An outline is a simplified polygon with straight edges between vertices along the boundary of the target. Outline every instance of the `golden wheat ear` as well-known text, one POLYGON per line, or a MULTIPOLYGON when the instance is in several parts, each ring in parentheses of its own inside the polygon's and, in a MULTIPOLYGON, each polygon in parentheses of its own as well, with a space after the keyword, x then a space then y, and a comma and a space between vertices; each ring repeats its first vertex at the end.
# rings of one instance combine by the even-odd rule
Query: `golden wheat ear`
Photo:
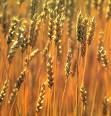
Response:
POLYGON ((20 74, 18 78, 15 83, 15 84, 10 95, 8 103, 11 104, 14 100, 18 92, 19 91, 22 84, 24 80, 26 69, 24 69, 20 74))
POLYGON ((38 111, 42 110, 45 96, 46 90, 46 85, 47 84, 43 83, 40 90, 39 96, 36 107, 36 112, 40 112, 38 111))
POLYGON ((14 39, 18 25, 19 21, 18 17, 13 17, 10 24, 7 38, 7 45, 10 46, 10 45, 14 40, 14 39))
POLYGON ((74 0, 67 0, 66 3, 66 7, 65 5, 66 9, 65 7, 65 13, 66 17, 64 18, 66 18, 68 27, 67 36, 69 39, 72 39, 73 28, 74 18, 76 6, 76 1, 74 0))
POLYGON ((87 33, 88 23, 89 21, 87 17, 82 16, 81 11, 78 15, 77 19, 77 23, 76 32, 77 40, 80 42, 81 46, 81 56, 84 57, 86 53, 86 45, 87 37, 87 33))
POLYGON ((81 99, 83 103, 84 106, 88 105, 87 104, 87 91, 85 87, 83 85, 80 90, 81 94, 81 99))
POLYGON ((34 57, 41 51, 37 48, 38 49, 33 50, 29 55, 25 57, 24 63, 24 67, 27 68, 28 68, 29 64, 34 57))
POLYGON ((65 67, 65 74, 67 78, 68 78, 71 72, 71 62, 73 55, 74 48, 71 46, 68 51, 66 64, 65 67))
POLYGON ((109 64, 109 60, 107 56, 106 51, 104 47, 103 34, 104 33, 100 33, 99 40, 98 49, 97 54, 97 58, 98 62, 102 64, 103 67, 107 68, 109 64))
POLYGON ((4 83, 2 89, 1 87, 0 96, 0 107, 2 105, 2 101, 3 102, 6 95, 9 83, 10 82, 6 79, 4 83))
POLYGON ((47 70, 48 80, 48 84, 49 88, 53 88, 52 87, 54 83, 53 80, 54 82, 53 73, 53 64, 51 55, 48 55, 47 58, 47 70))
POLYGON ((87 44, 90 45, 92 41, 94 36, 96 26, 95 28, 96 25, 94 16, 89 22, 89 26, 87 34, 87 44))

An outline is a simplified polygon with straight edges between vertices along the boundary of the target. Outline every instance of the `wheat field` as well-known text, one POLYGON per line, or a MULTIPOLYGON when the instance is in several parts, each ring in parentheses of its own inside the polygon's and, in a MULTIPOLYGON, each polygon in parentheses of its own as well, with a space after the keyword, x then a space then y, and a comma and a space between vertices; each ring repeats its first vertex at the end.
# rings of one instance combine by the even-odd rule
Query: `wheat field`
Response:
POLYGON ((0 116, 111 116, 111 47, 111 0, 0 0, 0 116))

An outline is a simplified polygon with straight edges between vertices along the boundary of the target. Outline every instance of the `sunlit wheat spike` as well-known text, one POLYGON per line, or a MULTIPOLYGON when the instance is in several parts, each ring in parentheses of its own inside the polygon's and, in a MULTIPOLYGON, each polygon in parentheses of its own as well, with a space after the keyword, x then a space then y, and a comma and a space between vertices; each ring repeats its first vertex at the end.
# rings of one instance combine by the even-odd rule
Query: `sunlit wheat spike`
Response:
POLYGON ((7 44, 10 45, 11 43, 14 39, 14 37, 16 32, 16 28, 17 30, 19 20, 18 17, 13 17, 11 21, 11 22, 8 33, 7 40, 7 44))
POLYGON ((0 116, 111 116, 111 106, 110 102, 111 88, 111 66, 110 62, 111 58, 111 0, 0 0, 0 116))
POLYGON ((67 78, 68 78, 71 72, 71 62, 73 55, 74 48, 71 46, 68 51, 66 64, 65 67, 65 74, 67 78))
POLYGON ((57 47, 57 56, 60 57, 62 53, 62 39, 61 39, 63 31, 64 21, 65 17, 65 13, 64 8, 65 10, 64 5, 60 0, 58 0, 56 4, 57 6, 55 7, 57 7, 55 11, 56 13, 55 22, 54 20, 54 25, 53 38, 57 47))
POLYGON ((65 2, 64 0, 65 10, 65 14, 67 18, 71 17, 72 19, 75 12, 75 6, 76 8, 75 4, 76 6, 76 0, 66 0, 65 2), (71 14, 72 14, 72 15, 71 16, 71 14))
MULTIPOLYGON (((26 37, 24 35, 26 31, 26 20, 25 19, 21 19, 19 22, 19 27, 18 27, 16 32, 15 33, 17 39, 13 42, 8 52, 8 60, 11 64, 11 62, 15 54, 17 49, 20 47, 21 47, 21 44, 23 48, 23 43, 25 39, 24 37, 26 37)), ((29 43, 24 43, 27 44, 29 43)))
POLYGON ((29 64, 33 58, 34 56, 35 58, 36 54, 38 54, 40 51, 38 48, 36 49, 29 54, 29 55, 25 57, 24 66, 27 67, 28 67, 29 64))
POLYGON ((108 112, 109 100, 105 95, 103 103, 103 116, 106 116, 108 112))
POLYGON ((1 106, 4 99, 6 95, 9 83, 10 82, 6 79, 1 89, 0 94, 0 106, 1 106))
POLYGON ((65 8, 66 12, 66 15, 68 28, 67 35, 70 40, 72 37, 73 28, 74 18, 76 5, 76 1, 74 0, 66 0, 66 10, 65 8))
POLYGON ((51 9, 50 8, 49 15, 48 28, 48 39, 51 41, 53 37, 53 36, 54 26, 53 28, 54 24, 54 11, 51 9))
POLYGON ((98 55, 100 58, 99 57, 101 64, 102 62, 103 67, 107 67, 109 63, 109 59, 108 61, 106 54, 106 49, 105 51, 104 47, 101 46, 98 50, 98 55))
POLYGON ((29 40, 30 40, 30 44, 32 47, 35 46, 35 42, 36 43, 39 30, 40 25, 42 18, 42 16, 43 18, 45 14, 43 13, 45 12, 42 12, 38 15, 39 14, 35 13, 32 20, 31 21, 30 31, 30 35, 29 40))
MULTIPOLYGON (((15 53, 17 48, 19 48, 19 45, 21 47, 22 45, 22 49, 24 47, 23 44, 24 46, 23 42, 26 41, 27 42, 25 36, 26 31, 26 27, 27 21, 25 19, 21 19, 20 21, 19 19, 19 24, 15 32, 15 29, 14 31, 14 35, 12 36, 16 36, 17 39, 12 43, 12 45, 9 50, 8 57, 10 60, 12 59, 15 53)), ((25 45, 28 44, 28 43, 25 43, 25 45)), ((9 39, 8 43, 10 41, 11 42, 9 39)))
POLYGON ((43 12, 45 11, 41 12, 41 6, 40 8, 42 1, 40 0, 32 0, 31 7, 31 20, 30 33, 30 38, 29 36, 30 40, 29 38, 30 42, 30 44, 33 48, 35 45, 36 41, 39 29, 40 23, 43 16, 44 18, 45 12, 43 12))
POLYGON ((14 40, 14 42, 9 50, 8 55, 8 59, 9 63, 11 63, 14 56, 18 47, 19 47, 19 43, 17 39, 15 42, 14 40))
POLYGON ((105 42, 101 39, 103 39, 103 34, 100 33, 99 43, 98 47, 97 58, 98 62, 102 64, 103 67, 107 68, 109 64, 109 62, 108 58, 106 54, 106 50, 105 50, 103 42, 105 42))
POLYGON ((101 49, 101 46, 105 45, 104 44, 103 38, 104 34, 105 33, 101 32, 99 34, 99 39, 98 48, 97 59, 100 63, 101 61, 101 55, 99 51, 100 47, 101 49))
POLYGON ((37 12, 38 14, 38 8, 40 4, 40 0, 32 0, 30 10, 31 8, 31 18, 32 20, 34 16, 37 12))
POLYGON ((95 25, 96 27, 95 18, 93 18, 89 21, 89 25, 87 35, 87 41, 88 45, 90 45, 93 39, 94 34, 95 32, 95 27, 96 29, 95 25))
POLYGON ((47 58, 47 68, 48 82, 48 87, 51 88, 52 88, 52 87, 54 83, 53 80, 54 82, 53 75, 53 64, 51 55, 48 55, 47 58))
POLYGON ((57 46, 57 56, 60 57, 62 53, 62 40, 58 40, 56 44, 57 46))
POLYGON ((81 28, 82 22, 84 17, 82 15, 80 11, 77 18, 77 23, 76 32, 77 40, 81 42, 82 40, 81 41, 82 37, 80 36, 82 36, 81 32, 82 32, 81 28))
POLYGON ((88 105, 87 104, 87 100, 88 102, 87 97, 87 91, 85 87, 83 85, 83 88, 82 86, 80 90, 81 94, 81 99, 83 103, 84 106, 88 105))
POLYGON ((81 12, 80 12, 77 18, 77 29, 76 27, 77 40, 81 42, 81 44, 83 40, 86 39, 87 32, 87 28, 88 20, 87 18, 82 16, 81 12))
POLYGON ((47 57, 50 47, 51 43, 50 40, 48 41, 47 42, 42 52, 42 53, 45 59, 47 57))
POLYGON ((86 52, 86 45, 87 35, 88 21, 89 21, 87 17, 83 17, 81 13, 82 12, 80 12, 77 18, 77 22, 76 33, 77 39, 81 44, 81 56, 84 57, 86 52))
POLYGON ((27 20, 23 18, 23 19, 20 20, 20 25, 18 29, 18 40, 20 47, 21 51, 24 52, 25 51, 29 44, 29 40, 27 36, 26 35, 27 30, 28 32, 27 28, 28 24, 27 25, 27 20))
POLYGON ((40 112, 38 111, 42 110, 44 102, 45 95, 46 91, 46 84, 44 82, 41 87, 38 99, 36 107, 36 112, 40 112))
POLYGON ((47 20, 50 9, 50 6, 52 2, 53 1, 45 0, 43 6, 44 17, 43 20, 47 20))
POLYGON ((19 91, 22 84, 24 80, 26 69, 24 69, 20 74, 14 85, 14 86, 10 95, 8 103, 11 104, 14 100, 18 92, 19 91))

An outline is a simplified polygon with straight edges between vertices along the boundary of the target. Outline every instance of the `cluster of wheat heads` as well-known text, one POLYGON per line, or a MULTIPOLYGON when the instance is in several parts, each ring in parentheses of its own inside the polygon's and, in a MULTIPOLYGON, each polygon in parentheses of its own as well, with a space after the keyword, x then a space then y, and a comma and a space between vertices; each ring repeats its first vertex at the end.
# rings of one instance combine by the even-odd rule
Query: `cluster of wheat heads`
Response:
POLYGON ((0 116, 111 116, 111 64, 110 66, 111 58, 111 0, 0 0, 0 116))

